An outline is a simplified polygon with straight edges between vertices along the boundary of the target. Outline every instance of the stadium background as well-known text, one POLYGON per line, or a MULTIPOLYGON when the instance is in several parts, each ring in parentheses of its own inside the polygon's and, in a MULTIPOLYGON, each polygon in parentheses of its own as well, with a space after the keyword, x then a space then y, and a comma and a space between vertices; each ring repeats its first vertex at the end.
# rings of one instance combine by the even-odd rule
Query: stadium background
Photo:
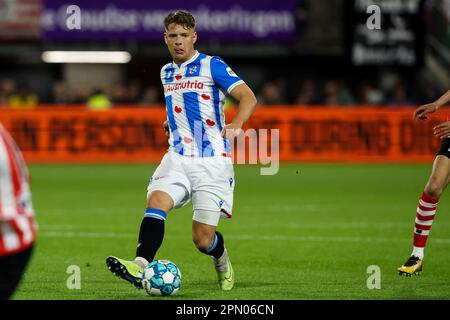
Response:
MULTIPOLYGON (((181 299, 376 299, 449 298, 449 272, 445 267, 450 262, 449 205, 444 196, 430 240, 424 275, 419 279, 400 279, 394 270, 409 255, 416 202, 428 176, 439 141, 432 136, 431 127, 447 117, 443 109, 426 122, 412 122, 412 112, 416 106, 433 101, 450 88, 450 2, 446 0, 365 1, 361 0, 237 1, 172 2, 118 1, 4 0, 0 2, 0 121, 9 129, 23 151, 31 170, 34 202, 40 228, 35 254, 16 299, 139 299, 147 297, 110 276, 103 264, 106 255, 132 256, 145 200, 145 189, 148 179, 167 147, 161 124, 165 117, 159 70, 170 58, 162 41, 162 16, 172 9, 186 8, 197 14, 199 40, 196 49, 207 54, 220 56, 256 91, 258 107, 247 127, 258 129, 280 129, 280 170, 276 176, 259 176, 259 166, 236 166, 235 216, 222 224, 238 274, 238 285, 229 296, 214 287, 214 273, 208 261, 197 255, 190 241, 190 209, 186 207, 170 215, 166 240, 159 256, 177 262, 184 275, 181 299), (64 62, 72 51, 116 51, 119 62, 108 61, 106 52, 94 55, 101 63, 64 62), (368 265, 378 265, 382 272, 382 288, 370 291, 366 284, 368 265), (72 265, 81 267, 81 289, 68 289, 66 269, 72 265), (381 7, 381 30, 370 30, 366 24, 372 13, 365 12, 372 3, 381 7), (67 24, 76 28, 76 11, 66 11, 68 4, 80 7, 81 29, 68 29, 67 24), (51 54, 63 50, 62 62, 51 54)), ((226 100, 228 118, 236 111, 233 99, 226 100)))

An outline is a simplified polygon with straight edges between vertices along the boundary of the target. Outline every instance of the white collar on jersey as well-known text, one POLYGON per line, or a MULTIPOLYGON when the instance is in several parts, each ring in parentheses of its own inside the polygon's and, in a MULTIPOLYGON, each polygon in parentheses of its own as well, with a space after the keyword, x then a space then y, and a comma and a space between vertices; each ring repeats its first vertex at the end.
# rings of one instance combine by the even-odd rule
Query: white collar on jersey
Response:
POLYGON ((194 56, 192 57, 188 60, 179 65, 174 62, 173 63, 174 66, 178 68, 181 68, 186 65, 194 61, 200 54, 196 49, 194 56))

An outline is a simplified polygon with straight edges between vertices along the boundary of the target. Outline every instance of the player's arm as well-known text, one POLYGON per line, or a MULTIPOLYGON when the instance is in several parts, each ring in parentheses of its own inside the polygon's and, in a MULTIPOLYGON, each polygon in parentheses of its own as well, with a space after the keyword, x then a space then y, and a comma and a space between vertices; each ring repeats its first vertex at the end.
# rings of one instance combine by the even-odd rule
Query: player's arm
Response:
POLYGON ((238 110, 232 121, 227 125, 225 127, 222 133, 224 137, 225 136, 230 139, 237 135, 238 135, 244 124, 250 117, 254 111, 257 101, 257 100, 252 90, 245 83, 241 83, 235 87, 231 90, 230 95, 239 102, 238 106, 238 110))
MULTIPOLYGON (((423 113, 419 118, 420 119, 426 119, 425 115, 424 114, 433 112, 440 108, 450 101, 450 90, 449 90, 437 100, 434 102, 430 104, 419 107, 416 111, 417 112, 420 108, 423 113)), ((434 135, 441 139, 445 139, 449 137, 450 135, 450 121, 446 121, 434 127, 433 130, 434 135)))
MULTIPOLYGON (((170 63, 163 66, 160 71, 160 76, 162 83, 162 88, 164 91, 164 79, 166 75, 165 72, 167 72, 167 68, 171 65, 170 63)), ((163 127, 165 135, 168 137, 170 136, 170 131, 168 119, 163 122, 163 127)))
POLYGON ((211 70, 211 75, 215 84, 219 86, 239 102, 237 114, 236 114, 231 123, 225 126, 222 132, 222 135, 230 139, 239 134, 244 124, 249 118, 253 112, 257 101, 253 92, 237 74, 219 57, 212 57, 210 62, 211 70))
POLYGON ((439 98, 439 99, 434 102, 427 104, 421 106, 415 110, 413 117, 413 119, 418 119, 423 120, 427 119, 426 114, 433 113, 448 102, 450 101, 450 90, 449 90, 444 94, 439 98))

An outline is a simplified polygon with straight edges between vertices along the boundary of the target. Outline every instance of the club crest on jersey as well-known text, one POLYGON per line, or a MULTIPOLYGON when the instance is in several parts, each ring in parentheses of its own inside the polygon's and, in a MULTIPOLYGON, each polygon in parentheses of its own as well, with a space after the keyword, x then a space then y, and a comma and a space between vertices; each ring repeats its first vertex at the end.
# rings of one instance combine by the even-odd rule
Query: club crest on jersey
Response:
POLYGON ((187 71, 187 74, 191 75, 197 73, 198 69, 198 66, 196 65, 192 66, 190 66, 187 71))

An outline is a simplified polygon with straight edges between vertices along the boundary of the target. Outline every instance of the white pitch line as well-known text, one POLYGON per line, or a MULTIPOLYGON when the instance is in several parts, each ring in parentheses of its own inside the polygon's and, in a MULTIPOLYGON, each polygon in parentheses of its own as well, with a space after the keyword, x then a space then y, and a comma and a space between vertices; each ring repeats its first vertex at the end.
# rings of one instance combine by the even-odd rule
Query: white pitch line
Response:
POLYGON ((328 229, 332 228, 341 229, 368 229, 366 228, 375 229, 398 229, 408 227, 411 225, 410 221, 403 223, 380 222, 380 223, 375 222, 371 223, 363 222, 336 223, 292 223, 286 222, 284 225, 289 229, 328 229))
POLYGON ((37 237, 45 237, 68 238, 137 238, 137 234, 116 233, 112 232, 89 232, 57 231, 38 231, 37 237))
MULTIPOLYGON (((286 221, 282 223, 276 222, 271 223, 269 227, 280 227, 290 229, 300 229, 304 230, 309 229, 368 229, 366 228, 375 229, 400 229, 410 227, 410 222, 400 223, 385 222, 375 223, 377 222, 369 223, 365 222, 331 223, 311 223, 307 222, 301 223, 286 221)), ((90 224, 83 223, 69 224, 50 224, 46 223, 43 227, 44 231, 64 231, 62 230, 74 231, 77 229, 82 229, 93 225, 90 224)), ((247 229, 260 229, 261 225, 250 225, 236 225, 237 228, 247 229)), ((118 224, 102 224, 103 227, 116 227, 118 224)), ((439 225, 443 225, 447 226, 450 224, 443 220, 439 225)))
POLYGON ((142 213, 142 216, 145 212, 145 205, 140 207, 122 207, 113 209, 104 207, 92 208, 93 207, 85 208, 57 208, 41 209, 37 210, 37 216, 42 215, 65 215, 73 213, 78 214, 82 213, 89 214, 106 214, 111 215, 111 213, 123 214, 124 213, 142 213))
MULTIPOLYGON (((227 239, 237 240, 260 241, 290 241, 313 242, 348 242, 353 243, 357 242, 368 243, 375 243, 373 242, 381 243, 397 241, 404 242, 410 242, 410 239, 387 238, 383 237, 330 237, 308 236, 293 236, 271 235, 260 235, 256 236, 252 235, 228 235, 227 239)), ((76 232, 54 231, 42 231, 38 233, 38 237, 72 238, 113 238, 132 239, 136 239, 138 233, 126 233, 104 232, 76 232)), ((446 238, 433 238, 433 243, 438 244, 450 244, 450 239, 446 238)), ((170 236, 167 238, 180 238, 176 237, 170 236)))

